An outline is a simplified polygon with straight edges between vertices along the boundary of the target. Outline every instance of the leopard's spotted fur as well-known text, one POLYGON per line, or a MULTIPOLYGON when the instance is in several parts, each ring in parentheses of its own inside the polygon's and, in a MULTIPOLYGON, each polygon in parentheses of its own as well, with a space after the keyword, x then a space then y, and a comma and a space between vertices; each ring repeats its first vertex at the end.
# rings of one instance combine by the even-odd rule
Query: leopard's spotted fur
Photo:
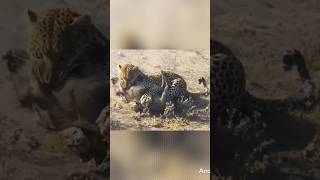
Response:
POLYGON ((120 81, 120 87, 122 91, 125 91, 130 88, 130 87, 135 85, 135 83, 139 82, 143 83, 143 85, 146 90, 146 94, 161 96, 164 88, 164 84, 162 76, 163 77, 164 77, 168 83, 169 89, 168 95, 169 100, 173 100, 187 93, 187 85, 184 79, 179 75, 175 73, 168 71, 163 71, 149 75, 143 73, 137 66, 130 64, 126 64, 124 65, 118 65, 120 81))
MULTIPOLYGON (((66 69, 70 70, 79 65, 84 63, 83 61, 87 61, 89 57, 84 60, 85 53, 92 54, 91 48, 92 49, 103 52, 98 48, 102 47, 106 47, 106 41, 92 23, 90 17, 86 15, 82 15, 70 9, 59 8, 55 9, 51 9, 43 15, 39 16, 34 12, 28 9, 28 14, 31 25, 28 47, 28 52, 30 56, 32 67, 32 73, 37 82, 41 86, 48 86, 50 90, 57 88, 57 84, 61 84, 62 79, 66 77, 69 72, 66 69)), ((99 60, 103 58, 95 58, 99 60)))
MULTIPOLYGON (((300 108, 304 108, 305 99, 312 96, 312 91, 304 97, 300 97, 270 100, 268 99, 263 99, 252 96, 249 92, 246 91, 246 79, 244 67, 231 50, 218 41, 211 41, 211 71, 210 73, 212 86, 211 105, 211 110, 215 118, 224 114, 225 114, 228 109, 235 109, 243 111, 277 112, 282 112, 294 109, 300 108)), ((295 58, 293 53, 288 55, 289 56, 295 58)))

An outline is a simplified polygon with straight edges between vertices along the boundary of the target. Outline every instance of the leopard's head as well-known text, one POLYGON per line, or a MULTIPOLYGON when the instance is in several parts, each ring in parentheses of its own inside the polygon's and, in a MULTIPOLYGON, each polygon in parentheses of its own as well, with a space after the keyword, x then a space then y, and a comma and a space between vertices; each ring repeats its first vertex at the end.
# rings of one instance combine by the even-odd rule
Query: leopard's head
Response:
POLYGON ((85 44, 76 37, 71 41, 69 37, 74 34, 72 30, 80 26, 83 27, 91 25, 91 20, 89 16, 85 15, 81 15, 73 10, 61 8, 58 8, 49 10, 46 14, 40 15, 29 9, 27 13, 30 24, 30 32, 28 46, 28 50, 32 64, 33 73, 37 80, 42 84, 49 84, 54 80, 55 74, 54 76, 55 71, 62 69, 60 64, 69 64, 68 60, 75 56, 75 52, 78 48, 74 43, 81 44, 85 44))
POLYGON ((120 90, 124 92, 130 88, 130 87, 134 85, 139 78, 142 77, 143 74, 142 73, 138 67, 131 64, 125 64, 123 65, 118 65, 119 74, 120 84, 120 90))

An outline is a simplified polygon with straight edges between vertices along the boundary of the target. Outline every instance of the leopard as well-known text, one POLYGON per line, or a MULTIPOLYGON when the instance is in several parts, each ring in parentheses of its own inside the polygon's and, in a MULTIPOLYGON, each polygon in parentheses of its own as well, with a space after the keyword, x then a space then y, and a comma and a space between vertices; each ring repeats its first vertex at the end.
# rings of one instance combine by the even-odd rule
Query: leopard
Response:
MULTIPOLYGON (((30 9, 26 10, 30 25, 29 28, 27 50, 11 51, 7 56, 8 69, 12 78, 14 86, 20 102, 32 110, 41 122, 47 113, 41 110, 49 111, 51 119, 59 120, 64 118, 54 118, 55 114, 74 114, 62 121, 67 121, 75 118, 76 111, 81 112, 90 110, 83 105, 83 110, 73 110, 81 107, 74 108, 75 104, 71 107, 62 105, 75 98, 75 90, 80 89, 79 93, 85 92, 86 90, 77 88, 79 82, 87 80, 94 83, 93 87, 97 88, 91 92, 101 97, 96 102, 91 94, 90 98, 98 107, 93 111, 84 113, 85 119, 92 122, 99 113, 101 108, 105 107, 108 101, 105 92, 107 88, 106 78, 107 70, 106 62, 109 55, 109 40, 104 37, 92 21, 90 16, 67 8, 52 8, 43 13, 39 14, 30 9), (22 76, 25 83, 20 83, 22 76), (66 92, 67 96, 60 92, 66 92)), ((67 124, 58 127, 55 124, 53 129, 62 129, 71 125, 67 124)), ((80 104, 85 105, 84 100, 85 96, 80 95, 82 103, 80 104)), ((96 127, 91 129, 96 132, 96 127)))
POLYGON ((73 69, 78 71, 86 65, 86 68, 91 67, 85 61, 91 58, 91 61, 104 61, 107 53, 101 49, 108 47, 107 41, 93 24, 90 16, 81 14, 77 11, 66 8, 54 8, 49 10, 45 13, 40 15, 28 8, 28 17, 30 24, 28 39, 28 44, 27 51, 30 57, 30 61, 32 68, 32 73, 35 80, 35 84, 39 86, 43 91, 47 89, 53 90, 61 88, 66 77, 71 75, 73 69), (90 57, 89 54, 92 55, 92 51, 96 51, 97 57, 90 57))
MULTIPOLYGON (((313 97, 315 88, 309 76, 301 76, 304 80, 303 88, 311 89, 307 91, 300 97, 293 97, 289 96, 281 99, 263 99, 250 94, 246 89, 246 76, 244 67, 242 63, 228 47, 220 42, 215 40, 210 40, 210 61, 211 66, 210 71, 210 80, 212 85, 211 96, 211 107, 212 114, 215 119, 219 117, 225 117, 232 109, 236 109, 240 111, 250 113, 254 111, 261 113, 287 112, 291 110, 304 109, 307 100, 313 97)), ((291 51, 287 50, 283 57, 284 65, 291 61, 292 67, 295 62, 297 66, 307 71, 306 66, 300 66, 302 60, 304 61, 303 57, 296 51, 291 51)), ((287 66, 286 69, 290 69, 287 66)))
POLYGON ((144 95, 142 95, 144 99, 148 101, 147 99, 152 100, 152 96, 158 96, 158 97, 162 96, 165 87, 164 82, 168 82, 168 88, 167 101, 174 101, 188 94, 187 88, 187 84, 183 77, 177 74, 170 71, 163 71, 154 73, 149 75, 142 72, 139 67, 132 64, 125 64, 123 65, 118 65, 119 76, 120 82, 120 91, 124 92, 128 90, 130 87, 134 86, 138 83, 142 83, 143 88, 144 87, 145 91, 144 95))
POLYGON ((154 93, 147 92, 147 88, 144 86, 144 82, 135 82, 135 84, 128 89, 124 91, 120 92, 118 92, 118 95, 120 95, 124 98, 123 100, 131 105, 130 108, 136 112, 141 112, 145 113, 158 114, 162 112, 165 108, 166 104, 169 100, 169 84, 168 80, 165 75, 162 74, 162 83, 161 87, 163 87, 163 90, 161 95, 160 96, 154 93))
POLYGON ((120 89, 116 94, 123 97, 123 101, 131 105, 131 109, 137 112, 155 115, 161 115, 165 114, 166 109, 170 107, 175 115, 182 116, 195 109, 208 108, 209 101, 208 101, 203 97, 208 97, 210 89, 206 82, 206 78, 202 77, 198 80, 198 83, 203 86, 204 92, 189 92, 187 89, 187 83, 181 75, 168 71, 161 70, 161 71, 150 74, 146 74, 141 71, 138 66, 131 64, 126 64, 122 65, 118 65, 119 74, 119 78, 113 78, 112 83, 115 85, 120 80, 120 89))
MULTIPOLYGON (((306 157, 306 150, 297 149, 291 150, 276 149, 283 146, 279 140, 288 132, 281 133, 282 128, 289 128, 297 112, 309 113, 316 104, 314 95, 315 86, 307 67, 303 56, 297 49, 289 49, 284 52, 282 58, 282 67, 286 72, 295 69, 298 74, 300 79, 299 83, 302 93, 294 96, 290 95, 283 98, 261 98, 250 93, 246 88, 247 78, 244 65, 233 51, 224 44, 216 40, 211 40, 210 45, 210 60, 211 67, 210 71, 211 95, 211 125, 213 156, 216 157, 215 161, 216 167, 219 173, 225 171, 229 177, 229 172, 234 172, 234 166, 237 169, 242 166, 251 167, 256 167, 257 161, 262 164, 264 170, 276 170, 276 174, 296 174, 300 177, 319 177, 319 173, 315 173, 313 168, 300 168, 292 165, 295 164, 305 164, 309 167, 309 164, 313 165, 311 159, 317 159, 318 153, 315 149, 314 143, 310 146, 315 154, 310 153, 309 157, 306 157), (250 151, 260 149, 256 152, 252 152, 248 156, 246 148, 250 151), (231 161, 226 163, 226 159, 231 161), (238 130, 243 128, 247 130, 238 130), (251 139, 246 137, 253 137, 251 139), (280 131, 274 130, 279 129, 280 131)), ((296 128, 293 132, 296 134, 296 128)))
POLYGON ((30 31, 27 49, 10 50, 3 57, 7 64, 8 76, 20 104, 24 108, 28 108, 33 114, 33 119, 38 126, 51 131, 60 131, 65 132, 63 139, 68 138, 69 142, 62 142, 70 148, 74 149, 76 154, 84 161, 95 160, 97 167, 91 171, 97 173, 98 179, 102 176, 106 178, 108 171, 109 154, 106 148, 109 143, 109 110, 107 90, 108 89, 107 78, 107 68, 106 64, 109 56, 109 40, 103 36, 93 24, 90 17, 67 8, 58 8, 56 9, 50 9, 45 13, 40 15, 29 9, 27 14, 30 22, 30 31))

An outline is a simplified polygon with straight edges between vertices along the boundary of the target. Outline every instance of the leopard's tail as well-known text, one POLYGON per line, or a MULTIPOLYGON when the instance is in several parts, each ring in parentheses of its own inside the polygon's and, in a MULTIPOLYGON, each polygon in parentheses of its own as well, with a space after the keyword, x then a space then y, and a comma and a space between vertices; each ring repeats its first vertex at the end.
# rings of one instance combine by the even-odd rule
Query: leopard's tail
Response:
POLYGON ((189 90, 184 91, 182 95, 185 97, 198 98, 209 96, 210 92, 210 90, 206 80, 204 77, 200 77, 202 78, 198 79, 198 84, 202 85, 203 87, 203 91, 201 92, 193 92, 187 91, 189 90))
POLYGON ((240 106, 243 110, 244 111, 251 112, 256 111, 262 113, 281 113, 293 111, 298 110, 305 110, 310 109, 311 105, 313 104, 311 100, 314 99, 309 96, 304 96, 298 97, 290 96, 285 98, 277 99, 266 99, 257 97, 252 95, 248 92, 246 92, 246 93, 243 97, 243 99, 241 99, 240 106))
POLYGON ((205 92, 201 93, 200 94, 204 96, 208 96, 210 92, 209 86, 208 85, 204 77, 201 77, 198 81, 198 83, 203 85, 204 91, 205 92))

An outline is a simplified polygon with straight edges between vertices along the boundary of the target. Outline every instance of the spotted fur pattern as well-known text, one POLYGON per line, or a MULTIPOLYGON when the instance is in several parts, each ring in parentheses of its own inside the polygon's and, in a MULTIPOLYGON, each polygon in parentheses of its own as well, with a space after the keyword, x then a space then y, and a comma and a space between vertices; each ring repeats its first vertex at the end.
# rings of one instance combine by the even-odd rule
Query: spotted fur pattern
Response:
POLYGON ((212 90, 212 99, 213 113, 217 113, 221 112, 225 109, 230 109, 239 105, 241 99, 244 94, 245 90, 245 77, 244 70, 242 64, 231 56, 223 54, 215 54, 212 58, 211 70, 212 84, 214 88, 212 90))
POLYGON ((211 101, 211 110, 215 117, 225 114, 227 110, 236 109, 244 111, 276 112, 274 111, 281 112, 300 108, 304 108, 305 98, 311 96, 311 94, 305 95, 302 97, 293 97, 281 99, 262 99, 251 95, 245 88, 246 84, 245 70, 242 64, 232 52, 231 50, 219 42, 215 41, 211 41, 211 46, 212 50, 211 57, 211 70, 210 74, 211 78, 211 82, 213 86, 212 90, 211 101))
POLYGON ((53 69, 57 66, 59 59, 59 46, 61 43, 63 34, 69 26, 73 23, 76 18, 81 15, 69 9, 52 9, 42 16, 38 16, 34 11, 29 10, 28 13, 31 24, 31 29, 29 39, 28 48, 28 52, 30 56, 32 63, 32 70, 34 75, 38 81, 42 84, 49 84, 53 77, 53 69))
POLYGON ((85 63, 79 61, 85 61, 89 58, 80 58, 85 56, 85 53, 89 54, 91 53, 89 48, 91 47, 98 51, 102 43, 105 43, 105 40, 91 22, 90 16, 82 15, 70 9, 58 8, 56 9, 52 9, 44 14, 39 16, 34 12, 30 10, 28 12, 29 19, 31 24, 28 47, 28 52, 30 55, 32 66, 32 73, 40 86, 48 86, 53 90, 67 75, 67 69, 73 69, 73 65, 77 65, 85 63))
POLYGON ((163 71, 149 75, 143 73, 138 67, 131 64, 127 64, 123 65, 118 65, 120 81, 120 90, 125 91, 130 88, 130 87, 135 85, 135 83, 141 82, 146 90, 146 94, 149 96, 156 96, 160 97, 162 94, 164 88, 162 75, 164 77, 168 83, 169 88, 168 92, 169 100, 174 100, 187 93, 187 86, 185 80, 179 75, 169 71, 163 71))

